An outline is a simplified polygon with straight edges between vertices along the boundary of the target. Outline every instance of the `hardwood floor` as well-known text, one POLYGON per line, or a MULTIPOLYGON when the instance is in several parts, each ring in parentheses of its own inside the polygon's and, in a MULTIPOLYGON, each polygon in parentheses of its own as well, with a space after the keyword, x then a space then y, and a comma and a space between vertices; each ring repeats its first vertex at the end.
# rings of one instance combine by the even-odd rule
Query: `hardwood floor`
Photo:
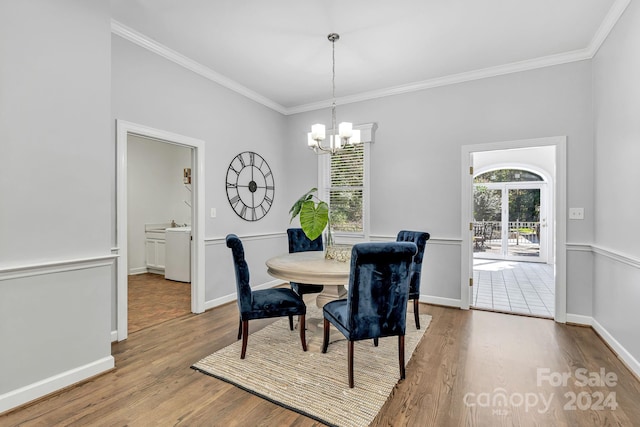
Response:
POLYGON ((145 273, 144 274, 132 275, 128 276, 128 332, 130 333, 191 313, 191 284, 167 280, 161 274, 145 273))
MULTIPOLYGON (((407 379, 400 382, 372 425, 378 426, 454 426, 541 425, 545 426, 640 425, 640 384, 590 328, 562 325, 550 320, 471 310, 467 311, 421 304, 421 310, 434 316, 432 322, 407 366, 407 379), (608 377, 609 386, 577 384, 579 368, 608 377), (614 392, 615 411, 607 407, 590 409, 599 398, 599 392, 606 396, 614 392), (553 386, 548 379, 557 379, 563 372, 571 375, 566 386, 553 386), (576 409, 571 409, 571 392, 576 394, 576 409), (506 396, 507 406, 500 406, 499 397, 506 396), (611 374, 616 376, 615 385, 611 383, 611 374)), ((124 342, 113 344, 112 350, 116 360, 115 370, 0 417, 1 426, 52 426, 56 425, 139 426, 157 425, 218 426, 320 426, 317 422, 260 398, 229 384, 189 369, 190 365, 207 355, 235 341, 237 337, 237 307, 234 302, 199 315, 184 316, 140 331, 124 342)), ((251 321, 250 332, 263 327, 271 321, 251 321)))

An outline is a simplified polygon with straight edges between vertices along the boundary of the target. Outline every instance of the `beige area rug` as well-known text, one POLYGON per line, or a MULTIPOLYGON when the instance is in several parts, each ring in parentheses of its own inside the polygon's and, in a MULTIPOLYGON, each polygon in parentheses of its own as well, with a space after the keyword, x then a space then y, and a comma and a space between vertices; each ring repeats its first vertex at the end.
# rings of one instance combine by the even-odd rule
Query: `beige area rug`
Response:
MULTIPOLYGON (((290 331, 287 317, 282 319, 250 335, 245 360, 240 359, 241 341, 236 342, 214 353, 194 364, 193 369, 230 383, 279 405, 331 426, 369 426, 399 380, 397 337, 380 338, 379 347, 374 347, 372 340, 359 341, 355 343, 354 356, 354 389, 348 388, 347 361, 347 342, 339 331, 331 329, 331 342, 325 355, 319 351, 321 345, 310 345, 309 351, 303 353, 297 330, 290 331)), ((412 313, 408 313, 405 340, 405 364, 409 361, 431 320, 431 316, 424 314, 420 315, 421 330, 416 329, 412 313)), ((310 303, 307 307, 307 318, 312 319, 308 329, 307 340, 322 344, 321 311, 310 303), (315 325, 320 325, 313 337, 315 325)), ((411 369, 406 370, 407 379, 412 376, 411 369)))

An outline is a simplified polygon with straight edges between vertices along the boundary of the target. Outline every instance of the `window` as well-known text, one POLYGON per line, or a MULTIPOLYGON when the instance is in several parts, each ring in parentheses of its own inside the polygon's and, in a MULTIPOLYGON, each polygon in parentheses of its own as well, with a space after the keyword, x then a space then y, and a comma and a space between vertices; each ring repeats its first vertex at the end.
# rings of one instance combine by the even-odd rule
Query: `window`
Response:
POLYGON ((327 190, 330 208, 330 216, 332 223, 332 230, 336 232, 363 233, 363 225, 364 165, 364 144, 348 146, 330 158, 330 181, 327 190))
POLYGON ((329 203, 332 231, 339 241, 356 241, 368 238, 369 232, 369 187, 369 143, 372 139, 375 124, 362 128, 362 140, 367 142, 354 145, 349 145, 334 155, 319 155, 319 197, 329 203))

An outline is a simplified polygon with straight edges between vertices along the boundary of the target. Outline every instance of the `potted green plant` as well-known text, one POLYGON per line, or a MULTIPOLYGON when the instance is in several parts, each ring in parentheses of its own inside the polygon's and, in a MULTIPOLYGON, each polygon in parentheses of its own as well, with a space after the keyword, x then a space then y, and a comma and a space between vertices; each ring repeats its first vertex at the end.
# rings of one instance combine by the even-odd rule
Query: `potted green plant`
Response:
POLYGON ((330 226, 329 209, 329 205, 317 197, 317 188, 312 188, 298 199, 291 208, 289 212, 291 215, 290 223, 297 216, 299 216, 300 225, 304 233, 310 240, 314 240, 321 235, 326 227, 328 230, 326 246, 329 246, 332 242, 330 226))
POLYGON ((352 246, 344 244, 340 245, 333 242, 331 227, 331 223, 328 204, 317 197, 314 193, 317 193, 317 188, 313 188, 298 199, 290 209, 291 218, 290 222, 297 216, 299 216, 300 224, 303 231, 310 240, 314 240, 323 234, 325 227, 327 230, 325 241, 325 258, 342 262, 348 262, 351 257, 351 252, 352 246))

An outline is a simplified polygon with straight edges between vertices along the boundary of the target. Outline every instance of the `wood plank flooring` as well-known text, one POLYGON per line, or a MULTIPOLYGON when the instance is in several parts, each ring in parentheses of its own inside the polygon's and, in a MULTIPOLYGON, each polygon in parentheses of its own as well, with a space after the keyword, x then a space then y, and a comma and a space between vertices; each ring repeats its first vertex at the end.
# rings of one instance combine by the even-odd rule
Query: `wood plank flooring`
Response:
POLYGON ((163 275, 150 273, 134 275, 128 276, 128 332, 130 333, 191 313, 191 283, 186 283, 166 280, 163 275))
MULTIPOLYGON (((407 366, 407 379, 400 382, 372 425, 377 426, 571 426, 611 425, 628 426, 640 425, 640 384, 590 328, 562 325, 549 320, 473 310, 468 311, 421 304, 421 310, 434 316, 432 322, 407 366), (588 372, 614 373, 616 377, 615 386, 576 385, 576 371, 583 367, 588 372), (594 406, 599 396, 614 393, 617 409, 594 406), (547 380, 563 373, 571 374, 566 386, 555 386, 547 380), (571 405, 572 392, 578 397, 575 410, 571 405), (546 369, 547 375, 539 378, 538 368, 546 369), (499 406, 501 394, 506 397, 506 405, 499 406), (541 404, 540 398, 550 401, 548 407, 541 404), (535 406, 533 396, 539 396, 535 406)), ((237 340, 237 305, 228 304, 202 314, 185 316, 139 331, 124 342, 113 344, 112 350, 116 360, 116 369, 18 410, 0 416, 1 426, 147 426, 151 425, 220 426, 320 426, 318 422, 276 405, 229 384, 190 369, 190 364, 237 340)), ((271 321, 251 321, 250 332, 263 327, 271 321)), ((346 359, 343 372, 335 372, 346 379, 346 359)))

